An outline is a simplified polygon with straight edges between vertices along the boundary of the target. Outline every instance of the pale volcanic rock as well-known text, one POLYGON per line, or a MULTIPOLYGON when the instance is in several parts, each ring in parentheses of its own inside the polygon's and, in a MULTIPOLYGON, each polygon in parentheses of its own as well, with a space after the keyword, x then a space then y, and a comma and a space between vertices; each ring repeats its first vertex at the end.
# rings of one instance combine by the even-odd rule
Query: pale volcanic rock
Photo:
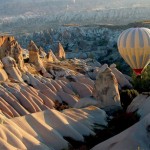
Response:
POLYGON ((114 74, 118 82, 122 89, 124 87, 132 88, 132 85, 131 84, 124 75, 125 74, 123 74, 117 69, 115 64, 111 64, 110 67, 110 68, 114 74))
POLYGON ((67 120, 71 126, 81 134, 81 135, 86 136, 92 136, 90 135, 94 136, 95 135, 94 131, 93 131, 83 124, 79 122, 73 118, 69 116, 65 115, 65 116, 67 119, 67 120))
POLYGON ((49 70, 50 73, 57 79, 61 77, 65 77, 73 74, 73 71, 69 69, 57 67, 50 67, 49 70))
POLYGON ((136 112, 141 118, 145 117, 146 115, 150 113, 150 108, 149 110, 150 104, 150 95, 147 93, 143 94, 145 93, 141 94, 134 98, 130 105, 128 106, 127 111, 128 113, 132 112, 136 112))
POLYGON ((79 109, 68 109, 64 111, 63 112, 63 113, 56 110, 48 110, 23 116, 24 117, 17 117, 12 119, 8 119, 3 115, 1 113, 0 118, 1 122, 0 126, 1 130, 0 137, 0 147, 4 148, 8 150, 27 149, 46 150, 57 149, 55 150, 68 149, 69 147, 69 143, 63 138, 65 137, 69 137, 77 141, 83 142, 84 141, 84 137, 82 136, 86 136, 95 135, 94 130, 94 124, 96 123, 103 126, 106 126, 107 124, 106 120, 107 116, 105 112, 96 107, 87 107, 89 108, 79 109))
POLYGON ((15 42, 15 38, 12 36, 1 36, 0 39, 0 59, 2 59, 4 57, 8 56, 12 56, 13 55, 13 51, 11 51, 12 48, 15 42))
POLYGON ((63 110, 63 113, 72 118, 83 124, 90 129, 92 129, 95 123, 96 125, 96 123, 104 126, 107 126, 108 122, 107 124, 107 114, 105 113, 106 112, 97 107, 93 106, 90 106, 82 109, 80 109, 75 108, 67 109, 63 110))
POLYGON ((90 71, 86 73, 92 80, 96 80, 96 76, 98 75, 100 68, 96 67, 90 71))
POLYGON ((62 101, 66 102, 69 106, 73 107, 78 101, 77 97, 74 96, 70 94, 66 93, 62 91, 58 91, 60 92, 57 92, 58 96, 60 97, 62 101))
POLYGON ((55 62, 55 63, 59 62, 59 61, 55 55, 54 54, 52 50, 50 50, 47 55, 47 62, 53 62, 51 63, 55 62))
POLYGON ((24 59, 28 59, 29 57, 29 51, 26 49, 22 49, 22 54, 24 59))
POLYGON ((114 105, 115 106, 120 106, 120 97, 118 89, 118 84, 117 79, 116 79, 114 74, 112 73, 110 67, 109 69, 107 65, 105 65, 101 67, 98 75, 95 82, 95 87, 93 92, 93 96, 99 101, 101 107, 105 107, 114 105))
POLYGON ((40 58, 45 58, 47 54, 46 53, 42 47, 41 48, 40 46, 39 51, 40 58))
POLYGON ((51 84, 54 86, 57 91, 63 90, 62 89, 61 85, 54 80, 51 80, 51 84))
POLYGON ((79 75, 80 76, 76 76, 76 80, 77 78, 76 82, 82 83, 85 84, 93 91, 94 85, 94 81, 89 78, 88 77, 79 75))
POLYGON ((29 101, 35 109, 36 111, 37 112, 47 109, 47 107, 44 108, 46 109, 43 109, 43 103, 40 101, 35 97, 26 91, 22 89, 20 89, 20 91, 29 101))
POLYGON ((48 108, 53 109, 54 105, 54 102, 49 98, 51 97, 47 97, 47 96, 43 94, 39 91, 30 86, 24 85, 20 85, 21 89, 25 90, 26 92, 30 93, 30 96, 31 94, 33 99, 38 101, 38 104, 39 102, 41 106, 41 103, 47 106, 48 108))
POLYGON ((41 72, 44 77, 51 78, 52 77, 47 71, 44 67, 43 63, 40 57, 39 50, 35 43, 32 41, 29 43, 28 49, 29 51, 29 62, 34 64, 36 66, 36 70, 40 72, 41 72))
POLYGON ((13 57, 16 61, 16 62, 18 65, 19 70, 22 72, 26 72, 27 70, 27 68, 24 63, 23 53, 23 49, 21 47, 18 43, 17 41, 14 46, 14 57, 13 57))
POLYGON ((14 108, 8 103, 7 104, 7 100, 6 102, 3 98, 0 98, 0 101, 2 104, 0 109, 3 111, 5 111, 7 114, 7 110, 8 112, 8 113, 12 114, 9 116, 14 117, 19 117, 20 116, 14 108), (10 109, 8 110, 6 109, 10 109), (6 108, 5 109, 5 107, 6 107, 6 108))
POLYGON ((90 106, 95 106, 100 107, 99 104, 99 102, 98 101, 94 99, 89 97, 87 97, 83 98, 79 99, 79 100, 74 106, 74 108, 82 108, 90 106))
MULTIPOLYGON (((33 119, 33 117, 29 115, 30 116, 28 116, 17 118, 10 120, 6 120, 7 125, 5 125, 5 128, 10 130, 11 135, 6 135, 7 138, 12 138, 15 134, 15 138, 20 139, 21 145, 22 143, 25 147, 25 149, 29 149, 44 150, 53 150, 52 145, 57 149, 66 148, 68 147, 67 142, 63 143, 63 139, 59 136, 57 135, 59 134, 54 132, 52 128, 41 124, 38 120, 33 119), (53 137, 54 137, 54 139, 59 141, 59 144, 55 145, 54 141, 50 138, 53 137), (31 125, 33 122, 34 124, 34 130, 31 125), (15 126, 15 129, 12 127, 15 126), (45 133, 46 131, 48 134, 45 133), (43 133, 41 132, 42 130, 43 132, 43 133), (45 134, 45 136, 43 135, 45 134), (46 140, 43 140, 44 139, 46 140)), ((13 144, 15 143, 11 143, 8 141, 6 142, 12 146, 13 146, 17 149, 18 149, 18 145, 13 144)), ((5 140, 2 136, 2 138, 5 142, 5 140)))
POLYGON ((63 91, 66 93, 73 95, 75 95, 75 94, 72 89, 68 88, 67 85, 60 80, 57 80, 57 81, 61 86, 63 91))
POLYGON ((15 97, 11 97, 13 96, 9 94, 8 91, 1 88, 0 89, 0 96, 10 105, 14 108, 19 115, 25 115, 29 113, 19 102, 19 101, 15 99, 17 97, 13 98, 15 97))
POLYGON ((54 101, 57 100, 60 102, 62 102, 60 98, 58 98, 60 97, 55 94, 57 93, 55 93, 47 86, 45 84, 41 82, 37 79, 31 74, 29 73, 27 73, 27 77, 28 76, 30 80, 30 84, 35 88, 37 89, 42 93, 54 101))
POLYGON ((3 67, 4 67, 4 66, 0 60, 0 81, 4 81, 8 80, 8 76, 3 67))
POLYGON ((75 93, 77 93, 81 98, 86 97, 92 96, 92 92, 89 87, 85 84, 77 82, 71 82, 70 84, 72 87, 75 93))
POLYGON ((117 135, 95 146, 92 150, 128 150, 141 149, 149 150, 150 148, 149 144, 150 138, 149 134, 150 120, 150 113, 146 116, 140 121, 134 125, 117 135))
MULTIPOLYGON (((5 92, 9 95, 10 95, 10 97, 17 101, 19 100, 12 94, 12 93, 7 90, 4 86, 7 85, 8 82, 2 82, 2 84, 0 86, 1 90, 5 92)), ((10 81, 9 83, 11 83, 10 81)))
POLYGON ((105 127, 108 125, 107 118, 108 117, 105 111, 99 108, 100 107, 92 106, 87 106, 89 107, 82 108, 82 111, 93 117, 94 118, 92 118, 94 123, 97 124, 101 124, 104 126, 99 128, 103 129, 105 125, 105 127))
POLYGON ((23 51, 21 47, 15 39, 14 37, 8 36, 2 36, 4 37, 0 37, 0 58, 2 59, 7 56, 9 56, 15 59, 18 65, 19 69, 23 72, 27 71, 27 69, 25 65, 24 64, 23 55, 23 51))
POLYGON ((53 57, 53 53, 51 49, 47 54, 47 62, 52 62, 53 63, 54 62, 53 57))
POLYGON ((36 110, 34 106, 32 104, 29 99, 26 99, 28 98, 24 96, 21 92, 14 88, 7 86, 9 85, 4 85, 6 89, 10 92, 17 98, 19 102, 25 109, 31 113, 37 112, 36 111, 36 110))
POLYGON ((0 97, 0 109, 4 114, 4 112, 10 116, 10 117, 14 117, 14 116, 10 109, 9 108, 11 107, 8 107, 8 103, 4 102, 6 101, 0 97))
POLYGON ((23 82, 22 75, 19 69, 18 68, 18 67, 15 60, 11 57, 7 56, 7 57, 2 58, 2 63, 4 64, 4 68, 7 73, 9 76, 11 78, 18 81, 23 82))
POLYGON ((23 74, 22 77, 23 81, 27 83, 28 84, 30 84, 30 78, 25 74, 23 74))
POLYGON ((134 112, 138 110, 139 107, 140 109, 141 105, 142 107, 144 103, 149 96, 147 95, 139 94, 141 95, 136 96, 128 107, 127 110, 127 112, 134 112))
MULTIPOLYGON (((44 114, 40 113, 42 115, 43 115, 44 118, 50 118, 52 119, 47 119, 45 120, 47 125, 51 126, 53 128, 61 134, 61 135, 65 137, 69 137, 73 139, 78 141, 82 141, 84 140, 82 135, 73 128, 68 122, 64 115, 59 112, 60 111, 54 110, 48 110, 43 113, 44 114)), ((32 115, 34 116, 32 117, 36 118, 40 117, 37 113, 32 115)))
POLYGON ((128 76, 129 75, 124 74, 125 77, 130 83, 134 81, 133 80, 132 77, 128 76))
POLYGON ((57 90, 54 85, 50 82, 45 82, 45 85, 49 87, 52 91, 57 92, 57 90))
POLYGON ((65 109, 63 112, 63 113, 72 118, 76 120, 81 123, 87 127, 91 130, 92 130, 94 125, 94 121, 92 120, 92 116, 89 115, 81 110, 77 109, 73 110, 75 109, 71 110, 73 109, 65 109))
POLYGON ((7 56, 9 56, 15 59, 15 60, 18 65, 18 69, 19 67, 20 71, 25 72, 27 71, 27 69, 25 65, 24 64, 23 54, 23 50, 16 40, 15 39, 14 37, 10 36, 2 36, 4 37, 0 37, 0 58, 2 59, 7 56))
POLYGON ((57 54, 56 56, 60 59, 65 59, 66 57, 66 55, 63 47, 61 43, 58 43, 57 54))
POLYGON ((39 50, 35 43, 32 41, 31 40, 28 46, 29 54, 29 62, 32 63, 39 63, 36 61, 40 61, 39 50))

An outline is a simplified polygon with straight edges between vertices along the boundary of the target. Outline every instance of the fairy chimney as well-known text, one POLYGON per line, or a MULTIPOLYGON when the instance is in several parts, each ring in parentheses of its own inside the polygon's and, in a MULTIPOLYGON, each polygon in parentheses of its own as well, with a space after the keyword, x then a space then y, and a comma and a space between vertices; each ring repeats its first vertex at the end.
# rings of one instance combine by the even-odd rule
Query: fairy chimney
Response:
POLYGON ((50 62, 59 62, 59 61, 56 57, 52 51, 53 50, 50 50, 47 55, 47 61, 50 62))
POLYGON ((115 106, 120 106, 120 97, 118 89, 118 84, 117 80, 111 70, 107 65, 105 65, 101 67, 99 72, 96 78, 94 90, 93 92, 93 96, 98 100, 101 107, 105 107, 114 105, 115 106))
POLYGON ((59 41, 58 45, 58 49, 57 56, 59 59, 65 59, 66 57, 66 55, 63 47, 61 43, 59 41))

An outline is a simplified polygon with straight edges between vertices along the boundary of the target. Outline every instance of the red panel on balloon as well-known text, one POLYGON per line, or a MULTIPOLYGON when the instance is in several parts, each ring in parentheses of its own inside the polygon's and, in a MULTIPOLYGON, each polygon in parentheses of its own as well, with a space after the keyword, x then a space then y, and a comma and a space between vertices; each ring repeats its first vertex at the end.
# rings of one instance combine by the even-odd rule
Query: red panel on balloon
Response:
POLYGON ((141 75, 142 71, 143 71, 143 67, 142 69, 133 69, 136 74, 137 75, 141 75))

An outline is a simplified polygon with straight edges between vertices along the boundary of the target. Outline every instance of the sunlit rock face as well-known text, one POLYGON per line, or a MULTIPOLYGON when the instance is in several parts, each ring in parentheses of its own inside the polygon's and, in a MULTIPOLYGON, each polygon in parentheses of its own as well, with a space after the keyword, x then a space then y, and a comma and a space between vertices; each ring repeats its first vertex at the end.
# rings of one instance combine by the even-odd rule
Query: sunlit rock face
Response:
POLYGON ((18 43, 17 41, 14 47, 14 60, 15 58, 17 65, 18 63, 18 68, 19 68, 21 72, 26 72, 27 70, 27 69, 24 63, 23 52, 22 48, 21 47, 18 43))
POLYGON ((47 62, 59 62, 59 61, 54 54, 52 50, 50 50, 47 55, 47 62))
POLYGON ((34 64, 36 67, 37 71, 41 72, 41 74, 45 77, 51 78, 51 76, 46 70, 44 67, 43 63, 40 57, 39 50, 35 43, 32 41, 31 41, 28 46, 29 54, 29 62, 34 64))
POLYGON ((66 57, 66 55, 63 47, 61 43, 58 43, 58 47, 57 54, 56 56, 60 59, 65 59, 66 57))
POLYGON ((40 61, 39 49, 38 48, 34 42, 32 41, 31 41, 28 46, 29 54, 29 62, 32 63, 39 63, 40 61))
POLYGON ((13 150, 19 149, 42 150, 54 150, 71 149, 73 148, 69 148, 69 142, 63 137, 67 137, 70 138, 75 141, 84 142, 84 137, 90 136, 91 135, 95 135, 94 129, 98 129, 101 125, 102 130, 108 124, 107 121, 107 116, 105 112, 97 107, 91 106, 92 107, 87 107, 83 109, 67 109, 62 112, 52 109, 48 109, 44 111, 30 114, 26 115, 22 117, 17 117, 12 119, 8 119, 0 113, 0 125, 1 129, 0 140, 0 149, 13 150), (97 124, 97 126, 94 125, 97 124))
POLYGON ((27 70, 27 69, 24 64, 23 55, 23 51, 21 47, 15 39, 14 37, 8 36, 4 36, 0 37, 0 59, 5 58, 3 57, 9 56, 15 59, 16 63, 18 64, 18 68, 19 68, 21 72, 26 72, 27 70))
POLYGON ((15 60, 11 57, 9 56, 2 58, 2 63, 3 61, 5 71, 6 71, 9 76, 9 78, 22 82, 23 82, 22 75, 22 74, 18 68, 18 67, 15 60))
POLYGON ((110 68, 109 69, 107 65, 103 65, 105 66, 102 66, 100 71, 99 72, 99 73, 96 78, 95 85, 93 93, 94 97, 98 100, 102 108, 103 107, 112 106, 112 105, 116 106, 120 106, 120 97, 118 89, 118 83, 115 76, 112 72, 110 68))
POLYGON ((5 66, 3 64, 0 60, 0 81, 6 81, 8 78, 8 76, 3 67, 5 66))
POLYGON ((16 43, 16 41, 14 37, 8 36, 1 36, 0 39, 0 59, 1 59, 6 56, 10 56, 14 58, 15 53, 14 48, 14 47, 16 43))
POLYGON ((124 74, 123 74, 116 68, 116 64, 112 64, 111 63, 110 68, 115 76, 119 84, 120 88, 124 88, 125 87, 130 89, 131 87, 132 89, 132 85, 131 84, 124 74))
POLYGON ((45 56, 47 55, 42 47, 40 47, 39 50, 39 54, 41 58, 47 57, 45 56))

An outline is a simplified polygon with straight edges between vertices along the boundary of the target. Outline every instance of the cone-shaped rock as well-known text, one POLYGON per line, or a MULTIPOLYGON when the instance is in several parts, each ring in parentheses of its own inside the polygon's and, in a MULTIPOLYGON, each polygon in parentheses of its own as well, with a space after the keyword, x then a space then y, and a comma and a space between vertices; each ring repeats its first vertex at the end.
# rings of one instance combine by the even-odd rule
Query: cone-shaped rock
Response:
POLYGON ((3 68, 4 67, 2 62, 0 60, 0 81, 6 81, 8 79, 8 75, 7 74, 3 68))
POLYGON ((102 108, 103 107, 112 106, 112 105, 116 106, 120 106, 120 97, 118 89, 118 84, 117 79, 116 79, 114 74, 112 72, 110 68, 109 68, 105 65, 103 66, 102 66, 100 71, 96 78, 95 85, 93 93, 94 97, 98 100, 102 108))
POLYGON ((46 56, 47 55, 42 47, 40 47, 39 50, 39 54, 41 58, 45 58, 46 56))
POLYGON ((1 36, 0 39, 0 59, 1 59, 6 56, 10 56, 14 58, 15 52, 14 48, 16 43, 16 41, 14 37, 12 36, 1 36))
POLYGON ((52 51, 53 50, 50 50, 47 55, 47 61, 50 62, 58 62, 59 61, 56 57, 52 51))
POLYGON ((39 60, 40 60, 39 51, 38 47, 36 45, 33 41, 31 41, 28 46, 29 54, 29 62, 32 63, 36 63, 38 59, 39 60))
POLYGON ((66 57, 66 55, 63 47, 61 43, 58 43, 58 52, 57 57, 60 59, 65 59, 66 57))

